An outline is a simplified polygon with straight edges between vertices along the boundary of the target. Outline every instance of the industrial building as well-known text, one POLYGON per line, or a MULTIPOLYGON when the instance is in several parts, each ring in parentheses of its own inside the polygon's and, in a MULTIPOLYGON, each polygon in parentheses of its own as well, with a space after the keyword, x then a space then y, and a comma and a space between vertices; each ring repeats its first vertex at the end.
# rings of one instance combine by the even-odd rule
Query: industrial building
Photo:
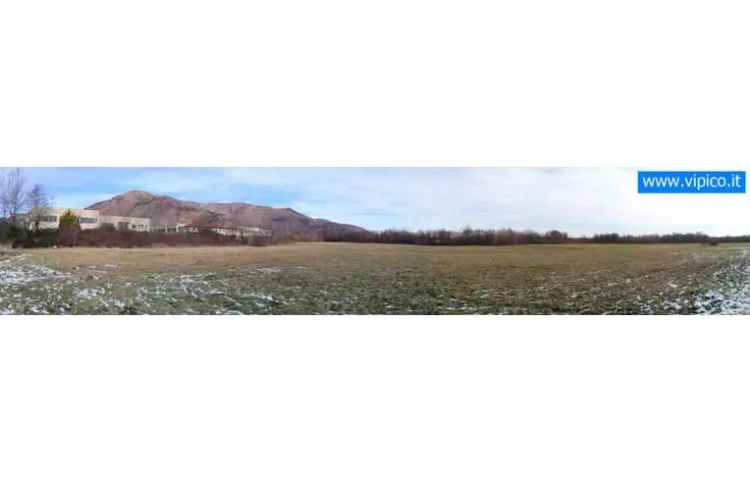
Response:
MULTIPOLYGON (((101 215, 98 210, 54 208, 45 209, 44 215, 40 217, 39 229, 55 229, 59 227, 60 217, 68 211, 71 211, 78 219, 82 230, 95 229, 106 225, 110 225, 119 230, 150 231, 151 222, 151 218, 128 217, 105 215, 101 215)), ((33 227, 33 221, 27 218, 29 227, 33 227)))
MULTIPOLYGON (((59 229, 60 217, 70 210, 78 219, 82 230, 100 228, 109 225, 118 230, 126 230, 169 233, 196 233, 202 230, 210 230, 220 235, 241 238, 268 237, 272 235, 271 231, 256 227, 244 226, 233 227, 225 226, 203 226, 182 224, 170 225, 152 225, 150 218, 130 217, 107 215, 101 215, 98 210, 55 208, 48 208, 40 218, 39 229, 59 229)), ((26 214, 29 228, 33 228, 33 222, 26 214)))
POLYGON ((213 225, 207 226, 180 224, 174 225, 154 225, 150 228, 152 232, 174 233, 197 233, 203 230, 209 230, 223 236, 229 236, 239 238, 270 237, 273 232, 256 227, 242 226, 233 227, 225 226, 217 226, 213 225))

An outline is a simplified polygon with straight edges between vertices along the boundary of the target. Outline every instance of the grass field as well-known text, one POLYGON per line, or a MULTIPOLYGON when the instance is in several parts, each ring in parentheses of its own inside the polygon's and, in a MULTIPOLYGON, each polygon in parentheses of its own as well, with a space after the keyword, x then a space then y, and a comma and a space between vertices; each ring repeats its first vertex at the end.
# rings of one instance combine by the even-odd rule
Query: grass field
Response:
POLYGON ((750 246, 650 245, 539 245, 496 247, 442 247, 317 243, 302 243, 269 247, 224 247, 117 249, 76 248, 72 249, 7 250, 0 253, 0 313, 41 314, 378 314, 577 314, 750 313, 750 246))

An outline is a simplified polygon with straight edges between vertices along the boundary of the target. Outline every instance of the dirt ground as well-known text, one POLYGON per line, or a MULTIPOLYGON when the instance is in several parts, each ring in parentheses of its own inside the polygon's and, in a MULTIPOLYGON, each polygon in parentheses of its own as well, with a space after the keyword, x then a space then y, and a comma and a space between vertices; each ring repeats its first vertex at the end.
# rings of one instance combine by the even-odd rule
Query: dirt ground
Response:
POLYGON ((538 245, 495 247, 443 247, 334 243, 301 243, 267 247, 199 247, 124 249, 90 248, 4 250, 0 256, 0 309, 1 313, 150 314, 483 314, 615 313, 624 314, 676 313, 745 313, 750 295, 744 296, 750 263, 750 247, 739 245, 712 247, 691 244, 615 245, 538 245))

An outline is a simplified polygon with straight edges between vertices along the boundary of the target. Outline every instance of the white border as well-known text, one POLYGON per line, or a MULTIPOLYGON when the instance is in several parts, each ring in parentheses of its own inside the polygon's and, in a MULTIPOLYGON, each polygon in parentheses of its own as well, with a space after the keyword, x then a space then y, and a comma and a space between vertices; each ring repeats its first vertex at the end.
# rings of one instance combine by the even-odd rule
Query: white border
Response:
POLYGON ((4 481, 311 481, 742 481, 747 475, 750 388, 743 381, 750 362, 750 328, 747 318, 721 317, 443 317, 62 317, 17 318, 0 323, 0 395, 0 474, 4 481))
MULTIPOLYGON (((744 169, 750 158, 750 73, 746 1, 553 2, 289 1, 272 2, 140 0, 122 2, 4 2, 0 8, 0 159, 3 165, 122 166, 365 166, 635 166, 744 169)), ((0 480, 5 481, 474 481, 748 481, 750 399, 745 382, 750 353, 746 318, 631 317, 453 318, 129 318, 58 317, 0 319, 0 480)))

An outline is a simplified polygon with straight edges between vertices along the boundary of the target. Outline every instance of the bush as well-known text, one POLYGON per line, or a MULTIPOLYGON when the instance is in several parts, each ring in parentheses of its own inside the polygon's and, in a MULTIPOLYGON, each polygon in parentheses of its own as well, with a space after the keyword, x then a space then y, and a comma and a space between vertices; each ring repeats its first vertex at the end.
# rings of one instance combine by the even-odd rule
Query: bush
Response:
POLYGON ((82 231, 78 234, 77 246, 100 247, 116 247, 123 248, 146 247, 160 245, 173 247, 178 246, 206 246, 251 245, 260 246, 268 242, 259 238, 245 239, 228 236, 223 236, 209 230, 205 230, 195 233, 184 232, 180 233, 142 232, 127 230, 112 230, 107 227, 82 231))
POLYGON ((78 218, 75 215, 71 210, 67 210, 60 218, 58 234, 58 245, 72 247, 77 245, 78 240, 81 229, 78 218))
POLYGON ((29 230, 17 224, 4 220, 0 222, 0 243, 13 243, 27 239, 29 235, 29 230))
POLYGON ((13 242, 13 248, 48 248, 57 245, 58 241, 58 230, 54 229, 42 229, 35 232, 28 232, 28 237, 23 239, 19 239, 13 242))

